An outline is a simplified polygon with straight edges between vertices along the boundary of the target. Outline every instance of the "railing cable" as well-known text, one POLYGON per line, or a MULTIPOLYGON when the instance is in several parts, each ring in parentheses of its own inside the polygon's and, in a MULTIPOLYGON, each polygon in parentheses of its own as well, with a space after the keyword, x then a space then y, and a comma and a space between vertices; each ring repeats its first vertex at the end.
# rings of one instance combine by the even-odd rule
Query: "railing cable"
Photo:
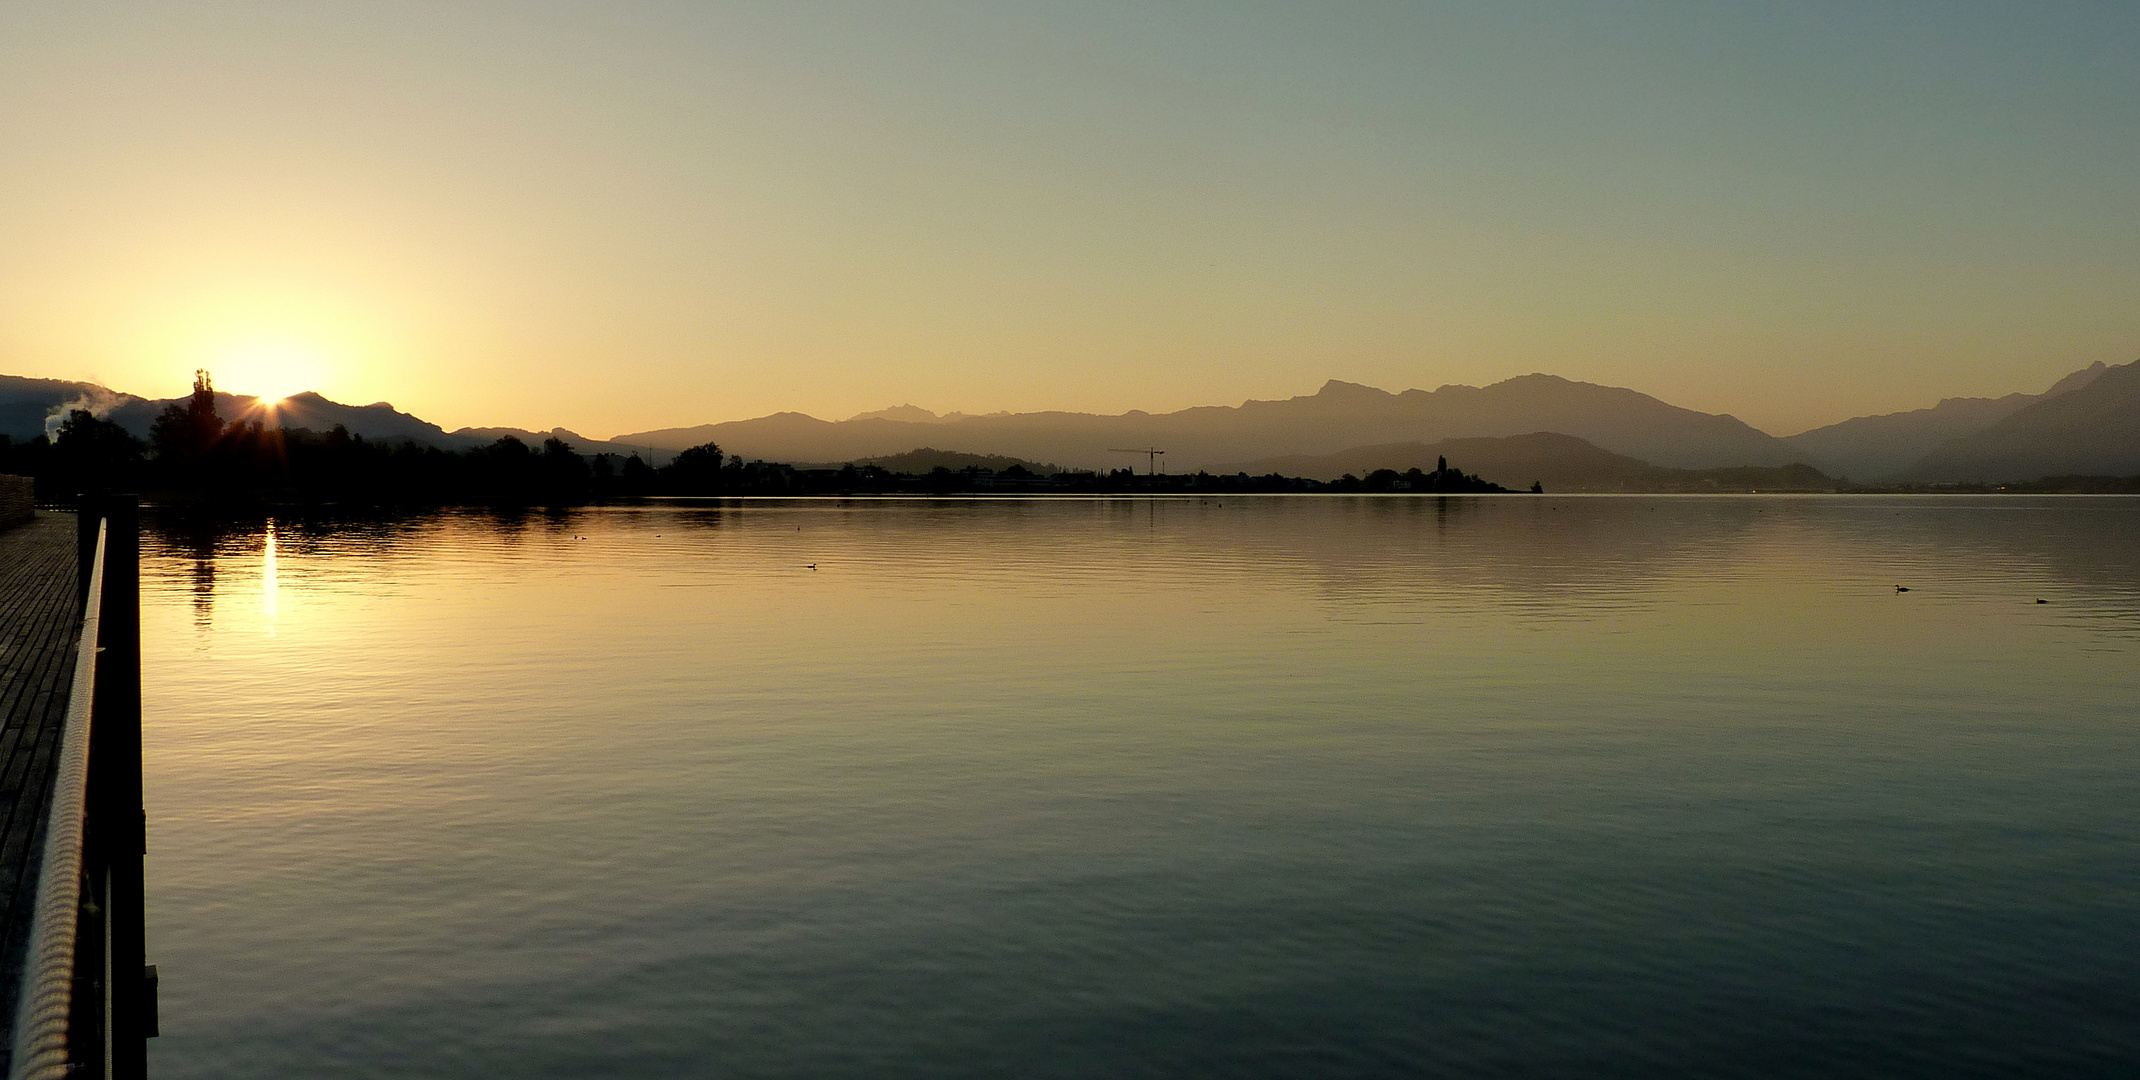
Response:
POLYGON ((82 613, 80 638, 49 813, 46 840, 37 880, 36 903, 14 1030, 9 1080, 58 1080, 68 1075, 68 1034, 74 993, 77 937, 83 877, 90 737, 109 520, 100 523, 82 613))

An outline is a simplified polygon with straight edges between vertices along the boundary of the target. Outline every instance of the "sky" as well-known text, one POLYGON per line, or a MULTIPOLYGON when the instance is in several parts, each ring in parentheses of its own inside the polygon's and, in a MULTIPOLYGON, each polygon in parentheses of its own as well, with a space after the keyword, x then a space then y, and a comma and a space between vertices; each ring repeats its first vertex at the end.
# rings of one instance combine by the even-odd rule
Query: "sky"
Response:
POLYGON ((235 393, 318 391, 353 404, 384 400, 443 425, 563 426, 595 436, 798 410, 831 419, 906 402, 941 411, 1169 409, 1311 393, 1330 377, 1393 389, 1487 382, 1536 371, 1627 387, 1782 433, 1955 396, 2036 392, 2075 367, 2140 358, 2140 5, 2117 3, 1257 3, 430 2, 12 3, 0 9, 0 373, 97 381, 149 397, 181 395, 199 366, 235 393))

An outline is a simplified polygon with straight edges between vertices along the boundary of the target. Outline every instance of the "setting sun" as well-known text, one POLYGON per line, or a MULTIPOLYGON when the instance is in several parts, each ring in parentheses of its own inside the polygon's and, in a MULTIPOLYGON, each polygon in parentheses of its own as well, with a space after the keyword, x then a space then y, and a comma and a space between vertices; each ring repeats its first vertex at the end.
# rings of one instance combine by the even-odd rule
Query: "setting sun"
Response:
POLYGON ((318 389, 326 380, 328 365, 324 351, 308 343, 285 338, 262 337, 244 340, 215 351, 208 362, 218 388, 230 393, 255 396, 265 403, 273 404, 299 392, 318 389))

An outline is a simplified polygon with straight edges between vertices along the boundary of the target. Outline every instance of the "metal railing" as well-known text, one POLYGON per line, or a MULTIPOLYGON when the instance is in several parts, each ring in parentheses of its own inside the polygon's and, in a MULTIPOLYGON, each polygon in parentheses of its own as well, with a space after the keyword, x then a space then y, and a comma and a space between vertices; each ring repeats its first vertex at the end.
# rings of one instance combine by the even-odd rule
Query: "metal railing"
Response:
POLYGON ((79 507, 81 632, 49 810, 29 942, 13 1031, 10 1077, 19 1080, 91 1076, 136 1080, 146 1075, 146 1039, 156 1034, 155 969, 144 964, 144 885, 145 819, 142 811, 137 501, 131 496, 84 497, 79 507))

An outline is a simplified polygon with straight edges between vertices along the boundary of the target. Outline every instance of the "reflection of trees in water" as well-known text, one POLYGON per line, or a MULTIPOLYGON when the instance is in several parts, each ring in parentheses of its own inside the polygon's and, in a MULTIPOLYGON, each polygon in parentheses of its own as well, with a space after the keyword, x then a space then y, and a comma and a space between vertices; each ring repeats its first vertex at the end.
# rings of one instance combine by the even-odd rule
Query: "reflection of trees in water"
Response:
POLYGON ((188 508, 151 508, 144 513, 144 533, 150 551, 189 559, 194 574, 212 591, 217 559, 262 557, 271 518, 280 555, 368 558, 403 558, 423 549, 413 542, 455 529, 488 543, 516 546, 532 532, 552 538, 569 536, 582 527, 578 519, 587 510, 472 507, 399 510, 366 508, 278 509, 273 515, 232 513, 188 508))
MULTIPOLYGON (((256 563, 264 559, 271 518, 266 515, 241 515, 190 508, 146 508, 143 515, 144 553, 147 560, 172 559, 180 561, 196 624, 204 628, 211 624, 219 579, 218 562, 233 559, 256 563)), ((440 515, 436 510, 412 513, 313 513, 290 516, 279 512, 271 517, 279 556, 326 555, 358 557, 382 557, 392 553, 414 533, 422 531, 440 515)))
POLYGON ((188 528, 165 533, 160 536, 163 546, 178 554, 185 560, 188 573, 188 587, 195 624, 205 629, 212 621, 216 578, 215 551, 218 534, 214 530, 188 528))

